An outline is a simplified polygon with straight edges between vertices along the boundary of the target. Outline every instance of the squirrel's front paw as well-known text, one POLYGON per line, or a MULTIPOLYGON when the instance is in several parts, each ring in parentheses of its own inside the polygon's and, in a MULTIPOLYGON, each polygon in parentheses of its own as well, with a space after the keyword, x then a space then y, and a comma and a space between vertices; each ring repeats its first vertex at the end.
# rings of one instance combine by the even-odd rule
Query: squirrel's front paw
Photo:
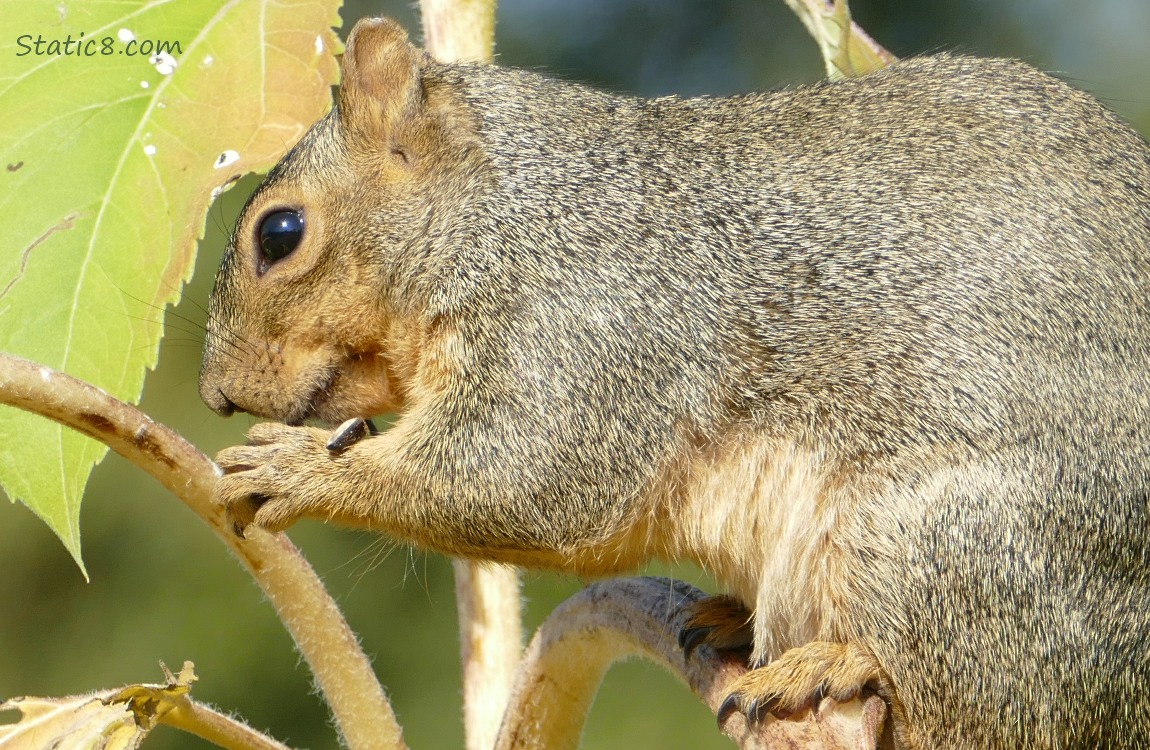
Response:
POLYGON ((840 703, 850 700, 869 688, 881 694, 888 692, 889 681, 870 649, 858 643, 840 643, 816 641, 786 652, 772 662, 744 674, 733 683, 731 692, 720 708, 718 714, 720 723, 737 710, 752 720, 762 719, 768 713, 784 718, 806 709, 817 710, 823 699, 828 697, 840 703))
POLYGON ((286 528, 300 518, 316 511, 321 506, 325 481, 336 471, 337 454, 327 448, 332 435, 328 431, 307 427, 293 427, 277 423, 263 423, 254 426, 248 433, 249 444, 223 449, 215 460, 225 474, 217 481, 216 497, 225 507, 229 522, 237 535, 243 537, 246 528, 253 524, 275 532, 286 528))

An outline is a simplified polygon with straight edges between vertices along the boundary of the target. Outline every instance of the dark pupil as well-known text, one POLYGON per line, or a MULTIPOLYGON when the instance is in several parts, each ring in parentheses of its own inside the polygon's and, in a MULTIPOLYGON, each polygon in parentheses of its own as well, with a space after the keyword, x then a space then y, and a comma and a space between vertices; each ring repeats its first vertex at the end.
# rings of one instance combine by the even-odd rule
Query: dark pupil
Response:
POLYGON ((262 253, 267 262, 275 262, 285 257, 295 250, 302 238, 303 230, 303 218, 299 212, 294 210, 272 212, 264 218, 259 228, 259 236, 262 253))

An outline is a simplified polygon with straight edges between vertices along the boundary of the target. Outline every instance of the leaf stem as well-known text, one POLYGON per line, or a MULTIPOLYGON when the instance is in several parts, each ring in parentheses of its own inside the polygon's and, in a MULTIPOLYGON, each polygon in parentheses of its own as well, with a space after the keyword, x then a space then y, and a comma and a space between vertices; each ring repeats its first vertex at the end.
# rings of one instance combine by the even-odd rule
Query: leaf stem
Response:
POLYGON ((196 735, 226 750, 291 750, 291 748, 261 733, 239 720, 215 710, 203 704, 184 697, 170 710, 162 714, 158 719, 159 723, 196 735))

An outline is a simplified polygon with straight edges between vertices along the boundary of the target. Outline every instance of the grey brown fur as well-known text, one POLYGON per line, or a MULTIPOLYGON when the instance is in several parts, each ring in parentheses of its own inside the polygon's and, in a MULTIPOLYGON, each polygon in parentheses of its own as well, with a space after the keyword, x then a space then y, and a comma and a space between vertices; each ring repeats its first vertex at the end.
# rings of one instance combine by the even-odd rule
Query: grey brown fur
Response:
POLYGON ((787 632, 755 619, 756 656, 769 660, 810 640, 861 643, 881 666, 883 689, 894 706, 895 740, 907 748, 1146 748, 1150 735, 1150 147, 1090 96, 1018 62, 941 56, 906 61, 861 79, 730 98, 647 100, 614 95, 508 68, 436 64, 386 35, 350 45, 345 99, 286 156, 250 204, 219 272, 201 384, 206 403, 223 412, 239 408, 290 422, 367 416, 364 398, 346 396, 368 357, 402 415, 396 428, 330 456, 315 428, 268 427, 248 446, 222 452, 221 498, 240 521, 276 529, 306 515, 366 526, 446 552, 600 574, 663 555, 748 561, 732 589, 752 609, 780 586, 802 589, 806 582, 769 580, 752 568, 777 542, 764 534, 751 549, 710 550, 677 525, 692 480, 740 444, 789 446, 812 459, 819 480, 810 507, 826 557, 810 574, 829 601, 787 632), (302 206, 309 233, 297 253, 256 274, 253 228, 270 205, 302 206), (292 343, 310 352, 330 337, 332 351, 296 373, 292 343), (382 125, 352 121, 382 89, 395 95, 373 111, 382 125))

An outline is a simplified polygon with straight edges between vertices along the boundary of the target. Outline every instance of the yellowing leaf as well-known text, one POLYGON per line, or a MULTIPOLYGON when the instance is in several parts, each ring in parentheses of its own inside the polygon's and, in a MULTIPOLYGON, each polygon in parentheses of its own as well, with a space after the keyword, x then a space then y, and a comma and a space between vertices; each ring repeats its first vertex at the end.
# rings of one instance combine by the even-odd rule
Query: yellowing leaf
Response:
POLYGON ((166 713, 185 707, 191 682, 196 680, 192 663, 186 662, 178 678, 168 673, 168 683, 164 685, 133 685, 118 689, 102 691, 88 695, 63 698, 18 698, 0 704, 0 711, 18 710, 23 716, 14 724, 0 724, 0 750, 41 750, 48 747, 57 750, 132 750, 138 747, 146 735, 166 713))
MULTIPOLYGON (((335 23, 339 0, 82 0, 54 2, 0 0, 5 32, 0 39, 0 241, 0 350, 33 359, 98 385, 124 400, 138 400, 146 368, 155 366, 162 308, 176 299, 193 266, 196 239, 201 236, 212 193, 243 174, 268 168, 330 105, 329 87, 337 80, 335 23)), ((92 466, 106 451, 102 444, 15 409, 0 406, 0 484, 11 498, 22 500, 53 528, 80 565, 79 500, 92 466)))
POLYGON ((125 750, 137 748, 148 730, 136 725, 133 714, 121 704, 106 705, 98 695, 56 699, 36 698, 19 698, 0 704, 0 710, 21 710, 23 717, 19 723, 11 725, 0 725, 0 750, 41 750, 46 747, 61 750, 125 750))

